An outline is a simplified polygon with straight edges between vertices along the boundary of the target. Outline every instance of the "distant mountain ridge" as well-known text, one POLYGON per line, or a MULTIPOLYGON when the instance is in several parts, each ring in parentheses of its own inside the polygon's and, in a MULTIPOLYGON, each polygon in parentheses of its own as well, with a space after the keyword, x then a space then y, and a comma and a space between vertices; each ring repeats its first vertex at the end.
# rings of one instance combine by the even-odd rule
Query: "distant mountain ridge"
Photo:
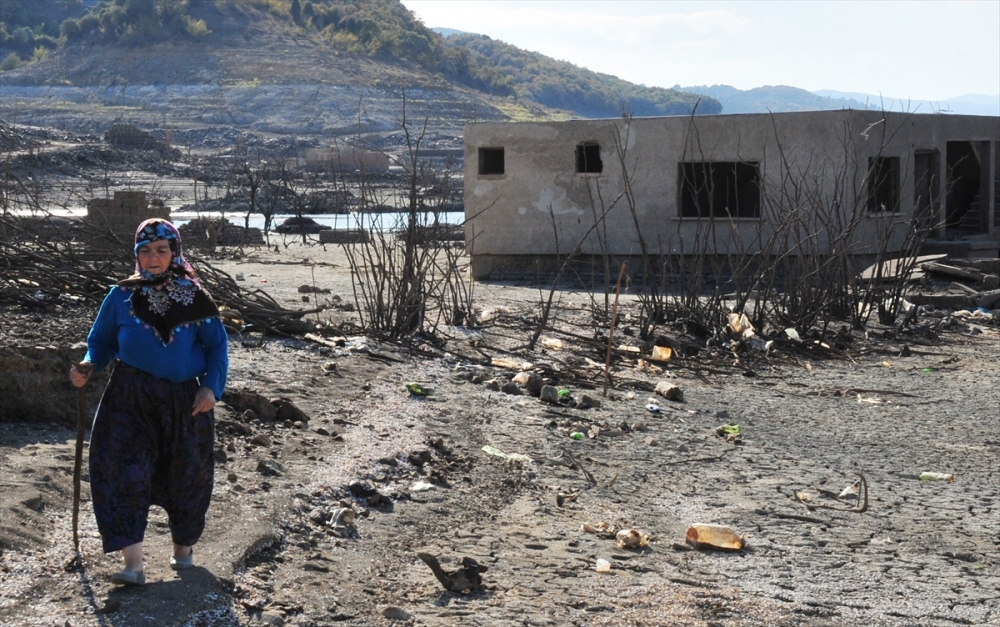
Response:
POLYGON ((818 95, 800 88, 782 85, 770 86, 763 86, 747 90, 740 90, 727 84, 707 86, 675 87, 675 89, 707 95, 719 100, 723 108, 723 113, 729 114, 829 110, 848 108, 861 109, 865 108, 864 103, 850 98, 818 95))
POLYGON ((967 115, 977 115, 1000 116, 1000 94, 996 95, 971 94, 957 96, 937 101, 923 100, 916 100, 855 92, 843 92, 832 90, 819 90, 813 93, 822 96, 837 98, 849 98, 859 101, 869 103, 869 107, 880 108, 884 106, 887 111, 903 111, 923 113, 949 113, 967 115))

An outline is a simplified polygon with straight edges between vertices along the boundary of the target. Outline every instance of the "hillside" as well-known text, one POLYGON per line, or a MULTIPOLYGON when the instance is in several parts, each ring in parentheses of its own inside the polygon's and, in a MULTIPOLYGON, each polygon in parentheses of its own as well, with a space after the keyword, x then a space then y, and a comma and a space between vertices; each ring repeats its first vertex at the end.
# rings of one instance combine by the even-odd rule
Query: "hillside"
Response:
MULTIPOLYGON (((258 132, 320 136, 395 131, 405 101, 409 118, 426 118, 432 128, 456 133, 466 123, 479 120, 533 119, 564 115, 618 117, 628 102, 636 115, 688 113, 699 98, 671 90, 647 89, 495 42, 495 48, 526 61, 511 68, 476 50, 483 45, 458 46, 426 28, 396 0, 373 0, 363 3, 329 0, 168 0, 105 0, 101 2, 70 0, 36 3, 32 0, 4 0, 0 28, 0 81, 3 118, 14 123, 57 127, 84 132, 101 132, 118 118, 145 126, 181 128, 202 125, 230 125, 258 132)), ((705 100, 698 112, 718 112, 717 102, 705 100)))
POLYGON ((540 54, 527 51, 483 35, 456 33, 446 37, 445 42, 450 48, 466 50, 486 58, 496 68, 512 78, 515 92, 520 96, 552 107, 572 111, 584 117, 616 117, 627 111, 638 116, 681 115, 688 114, 697 107, 697 112, 703 114, 720 113, 724 109, 714 97, 702 97, 676 89, 652 88, 636 85, 612 76, 587 70, 568 62, 555 60, 540 54))
POLYGON ((862 109, 866 108, 864 103, 850 98, 835 98, 818 95, 803 89, 789 86, 763 86, 743 91, 728 85, 713 85, 711 86, 696 86, 679 88, 685 91, 706 95, 720 100, 724 113, 752 113, 827 110, 847 108, 862 109))

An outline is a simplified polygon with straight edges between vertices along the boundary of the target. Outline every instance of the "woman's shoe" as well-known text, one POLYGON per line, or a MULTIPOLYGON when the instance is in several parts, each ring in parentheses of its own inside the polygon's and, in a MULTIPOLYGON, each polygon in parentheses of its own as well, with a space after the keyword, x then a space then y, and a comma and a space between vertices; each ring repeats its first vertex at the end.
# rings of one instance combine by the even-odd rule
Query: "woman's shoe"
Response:
POLYGON ((171 557, 169 563, 172 570, 184 570, 192 568, 194 566, 193 559, 193 546, 191 549, 187 557, 171 557))
POLYGON ((146 581, 144 571, 132 571, 124 568, 122 571, 115 573, 111 576, 111 582, 118 585, 139 586, 144 585, 146 581))

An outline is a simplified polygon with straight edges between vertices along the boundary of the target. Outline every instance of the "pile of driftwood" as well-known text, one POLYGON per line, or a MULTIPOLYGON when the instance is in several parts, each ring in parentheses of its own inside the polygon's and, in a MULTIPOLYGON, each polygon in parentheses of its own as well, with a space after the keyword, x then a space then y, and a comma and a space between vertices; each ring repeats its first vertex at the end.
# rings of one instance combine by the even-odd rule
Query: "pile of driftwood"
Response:
MULTIPOLYGON (((0 216, 0 307, 16 306, 41 313, 61 311, 67 305, 99 305, 112 284, 134 272, 134 259, 130 245, 119 236, 84 221, 48 216, 37 218, 0 216)), ((288 310, 261 290, 249 291, 241 288, 231 276, 211 265, 207 260, 185 254, 198 270, 203 283, 220 305, 226 323, 237 330, 256 330, 271 334, 298 335, 314 331, 316 325, 304 319, 311 311, 288 310)))
POLYGON ((925 274, 939 280, 951 281, 945 289, 917 289, 907 297, 910 301, 918 305, 932 305, 948 309, 980 308, 990 311, 1000 305, 1000 259, 961 259, 928 261, 918 264, 917 268, 925 274))

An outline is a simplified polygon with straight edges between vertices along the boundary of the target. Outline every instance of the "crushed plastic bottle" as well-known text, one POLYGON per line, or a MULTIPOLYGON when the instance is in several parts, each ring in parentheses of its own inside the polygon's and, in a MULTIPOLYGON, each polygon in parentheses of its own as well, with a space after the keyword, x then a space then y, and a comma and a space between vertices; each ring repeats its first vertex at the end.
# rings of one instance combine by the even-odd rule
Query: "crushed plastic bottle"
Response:
POLYGON ((727 526, 715 524, 696 523, 690 526, 686 535, 686 542, 697 548, 709 548, 738 551, 744 547, 745 537, 740 537, 734 530, 727 526))
POLYGON ((949 473, 927 472, 923 472, 919 477, 920 481, 939 481, 954 482, 955 480, 954 474, 949 473))

